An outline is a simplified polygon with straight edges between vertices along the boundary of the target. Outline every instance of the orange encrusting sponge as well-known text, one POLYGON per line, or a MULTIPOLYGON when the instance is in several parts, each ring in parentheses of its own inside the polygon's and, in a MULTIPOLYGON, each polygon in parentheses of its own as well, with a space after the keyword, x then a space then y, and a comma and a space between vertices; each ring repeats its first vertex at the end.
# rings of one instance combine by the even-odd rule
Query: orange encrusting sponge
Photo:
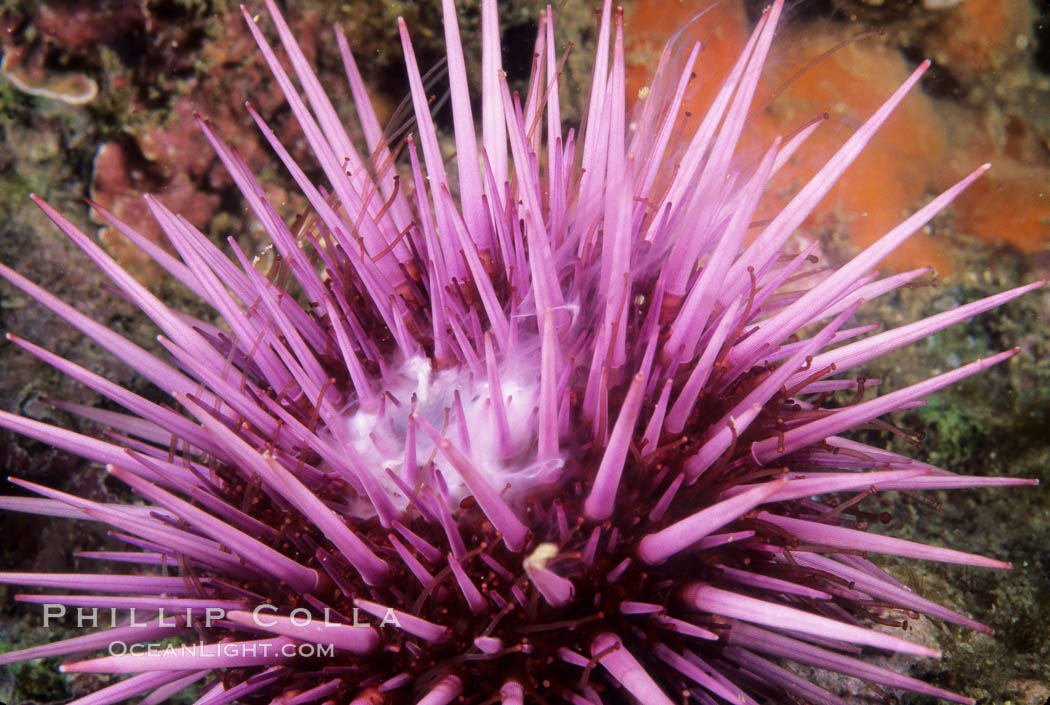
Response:
POLYGON ((929 40, 929 49, 938 61, 951 67, 956 74, 965 75, 994 68, 1013 53, 1023 51, 1026 44, 1032 41, 1029 31, 1034 20, 1032 3, 1006 0, 966 0, 951 10, 945 19, 944 31, 931 36, 929 40))
MULTIPOLYGON (((1050 171, 1044 167, 1021 167, 1006 157, 998 157, 987 141, 971 138, 973 127, 953 125, 952 120, 974 120, 970 113, 955 106, 949 110, 917 89, 903 102, 806 223, 816 234, 833 228, 845 231, 855 247, 867 246, 905 218, 930 195, 946 188, 976 165, 991 160, 999 166, 961 198, 954 212, 959 230, 990 241, 1006 241, 1026 252, 1045 246, 1050 232, 1050 201, 1041 186, 1050 183, 1050 171)), ((776 213, 867 117, 901 84, 914 67, 880 37, 865 37, 834 48, 843 41, 843 27, 827 21, 783 27, 757 92, 742 150, 763 150, 775 136, 789 134, 826 112, 828 118, 776 177, 759 210, 760 216, 776 213)), ((702 115, 743 46, 750 31, 740 2, 719 2, 696 18, 696 3, 637 0, 628 17, 628 97, 645 88, 669 28, 684 27, 676 41, 683 56, 696 39, 705 43, 696 70, 697 77, 681 111, 702 115)), ((899 270, 932 264, 941 275, 951 271, 950 247, 921 231, 887 258, 886 267, 899 270)))

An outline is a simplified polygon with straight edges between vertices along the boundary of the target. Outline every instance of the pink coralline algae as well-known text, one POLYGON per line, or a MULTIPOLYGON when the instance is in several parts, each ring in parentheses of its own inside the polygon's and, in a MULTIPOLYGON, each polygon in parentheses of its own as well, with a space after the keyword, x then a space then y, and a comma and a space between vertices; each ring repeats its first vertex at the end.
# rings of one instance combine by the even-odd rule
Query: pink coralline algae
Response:
MULTIPOLYGON (((250 93, 255 110, 264 116, 274 116, 274 128, 298 159, 302 157, 293 120, 283 112, 284 96, 270 77, 263 58, 254 53, 255 42, 238 9, 232 8, 213 19, 214 31, 222 33, 222 41, 208 42, 192 53, 181 45, 193 31, 176 32, 169 25, 164 41, 181 48, 165 61, 155 60, 149 70, 164 74, 165 80, 154 79, 158 92, 168 96, 168 104, 160 111, 150 103, 157 97, 137 91, 118 91, 129 100, 132 112, 164 116, 140 121, 127 121, 119 138, 101 145, 94 156, 90 193, 91 199, 125 222, 135 223, 136 231, 174 253, 140 194, 153 192, 165 206, 201 229, 207 225, 242 237, 262 230, 247 224, 239 228, 233 215, 223 212, 223 200, 235 192, 234 183, 193 119, 197 112, 207 115, 217 131, 228 136, 247 166, 255 171, 274 168, 272 154, 252 130, 240 130, 244 121, 243 97, 250 93), (187 65, 192 63, 193 71, 176 85, 171 76, 189 73, 187 65)), ((147 253, 131 244, 103 218, 98 218, 100 241, 121 266, 145 283, 165 274, 147 253)), ((284 215, 306 206, 298 193, 288 193, 272 179, 263 183, 268 197, 284 215)), ((308 36, 317 32, 320 23, 316 12, 299 17, 297 31, 308 36)), ((310 61, 315 57, 315 45, 299 42, 310 61)), ((116 75, 111 81, 135 81, 134 76, 116 75)))
POLYGON ((196 682, 202 705, 234 702, 444 705, 448 703, 844 703, 849 696, 802 677, 792 663, 858 678, 886 699, 888 687, 964 703, 971 700, 872 663, 870 651, 937 658, 937 649, 908 639, 907 623, 921 613, 987 633, 990 628, 911 591, 867 558, 884 554, 996 569, 1008 563, 867 530, 880 516, 862 507, 874 493, 1034 484, 1030 480, 955 474, 842 435, 1017 354, 1001 351, 901 389, 865 399, 874 381, 856 377, 864 363, 1042 286, 1037 281, 892 330, 850 324, 858 307, 924 276, 926 268, 882 278, 871 269, 989 168, 982 165, 838 269, 826 266, 792 236, 928 66, 921 65, 772 219, 753 216, 769 178, 821 128, 819 118, 746 159, 736 151, 784 2, 767 8, 705 115, 680 123, 678 107, 698 65, 699 44, 685 57, 667 50, 648 95, 629 115, 625 93, 622 15, 604 2, 584 127, 578 132, 562 122, 552 12, 542 17, 527 95, 512 94, 502 69, 496 0, 482 0, 481 96, 472 102, 453 0, 443 2, 455 160, 443 152, 406 26, 400 26, 415 114, 414 131, 397 145, 386 141, 343 33, 336 33, 366 144, 355 147, 273 1, 266 3, 287 59, 281 60, 247 10, 244 16, 317 161, 298 165, 250 104, 247 109, 312 208, 292 228, 284 222, 236 151, 202 118, 200 127, 280 255, 263 269, 231 239, 231 257, 150 195, 143 201, 177 253, 176 257, 100 206, 97 212, 215 310, 214 320, 197 319, 169 308, 51 206, 36 203, 161 330, 162 359, 106 328, 5 266, 3 277, 166 392, 167 400, 147 399, 15 335, 8 339, 121 406, 123 413, 62 403, 62 407, 112 429, 104 441, 3 412, 2 426, 102 464, 143 500, 133 504, 93 502, 17 478, 12 482, 35 495, 0 499, 8 510, 103 522, 128 549, 81 553, 118 570, 67 574, 1 573, 0 581, 60 592, 18 596, 51 609, 117 607, 139 613, 103 631, 1 655, 0 663, 64 655, 63 672, 126 675, 75 703, 105 705, 141 695, 151 705, 196 682))

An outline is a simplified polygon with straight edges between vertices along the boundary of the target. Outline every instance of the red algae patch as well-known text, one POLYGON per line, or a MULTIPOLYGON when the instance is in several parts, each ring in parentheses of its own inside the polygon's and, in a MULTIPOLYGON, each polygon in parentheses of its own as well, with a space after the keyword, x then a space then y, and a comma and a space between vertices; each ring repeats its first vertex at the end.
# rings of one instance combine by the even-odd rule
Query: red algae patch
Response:
MULTIPOLYGON (((205 224, 219 208, 220 200, 217 194, 203 192, 192 183, 188 170, 177 170, 170 179, 161 181, 157 176, 146 173, 145 165, 136 163, 129 156, 128 149, 119 142, 108 142, 100 145, 94 160, 91 194, 94 201, 124 222, 140 224, 138 229, 143 236, 158 244, 164 242, 163 233, 160 227, 150 216, 150 212, 141 194, 162 187, 164 192, 159 196, 165 205, 182 213, 193 224, 205 224)), ((100 240, 120 263, 140 281, 147 282, 161 275, 163 271, 145 252, 134 245, 103 219, 96 218, 102 226, 99 232, 100 240)))
MULTIPOLYGON (((243 97, 250 94, 253 106, 267 116, 276 114, 281 103, 280 91, 264 69, 264 61, 251 52, 255 44, 239 11, 230 10, 217 20, 224 40, 204 43, 190 78, 182 79, 177 89, 163 96, 167 108, 155 111, 154 118, 130 121, 120 139, 100 145, 93 163, 91 199, 123 221, 136 224, 141 235, 174 253, 141 195, 150 192, 166 207, 180 213, 194 228, 220 236, 237 236, 253 254, 261 234, 257 228, 244 230, 236 214, 223 211, 223 200, 234 184, 209 145, 197 121, 199 115, 220 130, 233 136, 233 146, 248 166, 256 170, 275 169, 272 155, 258 138, 244 130, 243 97)), ((103 217, 94 216, 100 226, 99 237, 118 262, 143 283, 153 282, 160 272, 156 264, 103 217)), ((265 190, 286 216, 305 210, 305 201, 277 183, 267 180, 265 190)), ((318 31, 321 16, 314 11, 296 18, 305 37, 318 31)), ((294 150, 302 150, 287 120, 278 115, 274 126, 294 150)), ((150 97, 134 94, 131 110, 150 112, 150 97)), ((303 43, 311 59, 316 58, 314 45, 303 43)))

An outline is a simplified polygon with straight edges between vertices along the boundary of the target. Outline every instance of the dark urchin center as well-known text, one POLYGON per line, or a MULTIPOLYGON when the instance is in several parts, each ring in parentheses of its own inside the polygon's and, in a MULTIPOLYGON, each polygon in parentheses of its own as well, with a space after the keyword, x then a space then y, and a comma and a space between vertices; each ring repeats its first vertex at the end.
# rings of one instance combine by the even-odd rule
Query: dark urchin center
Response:
MULTIPOLYGON (((486 600, 488 610, 476 615, 464 600, 448 562, 431 563, 420 551, 412 551, 434 576, 424 587, 391 547, 392 530, 383 527, 377 519, 351 520, 351 525, 391 567, 390 579, 383 585, 369 587, 307 517, 226 471, 219 471, 225 477, 228 502, 275 530, 274 547, 331 578, 314 594, 302 595, 283 584, 197 578, 199 588, 212 596, 242 593, 275 607, 280 615, 306 607, 320 620, 327 607, 330 621, 376 625, 383 641, 378 652, 365 658, 336 650, 335 657, 317 661, 316 668, 348 675, 347 688, 378 686, 401 674, 408 675, 417 698, 448 673, 455 673, 479 693, 496 693, 511 674, 528 689, 538 693, 581 681, 580 669, 566 665, 557 653, 563 648, 586 655, 595 636, 606 631, 639 638, 645 637, 618 608, 623 601, 671 602, 676 582, 673 570, 644 568, 633 552, 646 527, 644 512, 618 514, 616 523, 588 524, 581 515, 585 489, 580 482, 563 487, 569 496, 550 501, 532 500, 522 513, 533 531, 524 553, 510 552, 474 500, 468 497, 452 514, 466 551, 458 561, 486 600), (563 607, 551 607, 530 583, 522 562, 541 545, 557 545, 557 553, 546 565, 575 585, 575 598, 563 607), (357 599, 366 599, 447 627, 447 638, 438 644, 415 637, 356 608, 357 599), (482 653, 474 642, 479 636, 499 639, 503 647, 494 653, 482 653), (559 507, 568 531, 563 537, 559 531, 559 507)), ((449 542, 442 526, 411 512, 405 519, 405 528, 445 554, 449 542)), ((341 504, 347 488, 336 484, 316 493, 333 507, 341 504)), ((231 684, 249 677, 252 673, 237 668, 224 674, 231 684)), ((589 680, 589 668, 581 678, 589 680)))
MULTIPOLYGON (((463 548, 450 542, 449 529, 411 506, 401 517, 405 530, 433 548, 429 557, 397 530, 382 525, 378 518, 358 519, 346 500, 352 492, 341 480, 325 479, 314 493, 339 513, 391 568, 388 581, 370 587, 310 518, 231 471, 222 473, 229 503, 274 529, 274 547, 328 578, 313 595, 301 595, 282 584, 226 586, 252 593, 284 614, 305 607, 318 617, 325 613, 332 622, 373 624, 380 631, 381 647, 367 657, 336 651, 334 658, 318 659, 316 669, 344 675, 348 689, 380 688, 400 678, 411 685, 410 703, 451 673, 468 683, 467 693, 498 693, 509 677, 538 697, 588 685, 602 692, 604 680, 590 678, 601 656, 591 648, 598 634, 612 633, 653 672, 661 672, 666 685, 689 687, 674 670, 663 666, 652 654, 655 645, 690 648, 718 658, 719 643, 680 634, 657 618, 679 618, 724 637, 726 620, 687 608, 680 593, 696 582, 723 584, 722 567, 742 568, 818 587, 831 580, 815 571, 774 563, 769 555, 740 544, 686 552, 660 565, 647 565, 636 552, 642 538, 717 502, 725 490, 805 467, 790 461, 769 469, 754 464, 748 450, 752 442, 780 434, 801 418, 821 413, 824 396, 803 408, 785 388, 768 401, 755 421, 707 471, 692 483, 683 481, 683 461, 698 451, 709 428, 773 372, 774 365, 753 368, 721 390, 722 357, 680 434, 663 433, 655 448, 648 448, 634 435, 612 519, 598 523, 585 519, 584 505, 603 449, 579 430, 558 485, 531 488, 519 513, 531 532, 523 552, 510 552, 476 501, 470 495, 449 513, 463 548), (523 563, 541 551, 544 567, 573 584, 574 597, 563 606, 551 606, 530 580, 523 563), (366 600, 446 628, 445 639, 422 639, 359 609, 355 600, 366 600), (456 560, 484 600, 484 609, 472 611, 449 561, 456 560), (432 577, 424 584, 392 546, 399 539, 432 577), (569 651, 577 655, 575 665, 565 661, 569 651), (488 643, 488 651, 478 647, 479 637, 488 643)), ((752 542, 794 549, 799 542, 783 529, 757 519, 752 513, 730 523, 723 531, 754 530, 752 542)), ((899 626, 901 622, 882 617, 880 610, 843 602, 842 606, 857 617, 899 626)), ((627 324, 633 335, 644 318, 644 306, 637 301, 627 324)), ((299 401, 298 414, 312 424, 317 420, 305 399, 299 401)), ((365 318, 365 325, 376 340, 382 339, 382 323, 365 318)), ((612 408, 623 402, 624 384, 609 390, 612 408)), ((854 527, 871 518, 852 505, 841 512, 855 515, 854 527)), ((573 418, 580 416, 581 387, 571 395, 573 418)), ((655 399, 645 399, 642 418, 652 415, 655 399)), ((679 369, 674 385, 683 385, 690 370, 679 369)), ((300 462, 317 467, 319 458, 303 456, 300 462)), ((229 671, 225 678, 236 680, 251 674, 229 671)), ((333 368, 332 384, 344 387, 333 368)), ((830 370, 813 370, 814 380, 830 370)), ((217 592, 230 592, 214 582, 217 592)))
MULTIPOLYGON (((665 671, 651 654, 654 645, 683 646, 717 655, 719 642, 701 642, 662 626, 647 617, 676 616, 720 635, 725 629, 724 619, 687 610, 679 598, 682 590, 698 581, 720 584, 721 566, 745 568, 818 586, 827 581, 813 571, 773 564, 768 556, 739 544, 676 556, 663 565, 647 566, 637 555, 638 543, 647 535, 718 501, 724 489, 787 471, 787 467, 759 468, 746 455, 753 435, 775 433, 798 408, 784 393, 770 402, 758 423, 692 486, 679 480, 682 460, 694 452, 706 425, 768 375, 765 368, 753 370, 732 388, 699 402, 684 432, 646 453, 635 444, 625 470, 625 480, 612 520, 597 523, 585 520, 583 507, 596 454, 591 443, 583 447, 555 490, 532 492, 521 514, 531 533, 523 553, 509 551, 472 496, 450 512, 464 549, 455 559, 484 598, 486 609, 475 614, 464 597, 449 563, 450 543, 445 527, 410 509, 402 518, 406 530, 436 549, 443 560, 433 561, 416 548, 409 549, 433 576, 425 586, 390 545, 399 534, 375 519, 349 519, 350 525, 391 567, 388 582, 370 587, 309 518, 231 473, 223 472, 229 503, 275 529, 274 547, 330 578, 312 595, 301 595, 282 584, 243 583, 232 587, 253 593, 283 614, 305 607, 319 617, 327 610, 332 622, 373 624, 381 634, 381 649, 366 658, 342 652, 317 662, 317 669, 347 676, 347 688, 379 687, 400 675, 419 697, 450 673, 469 684, 468 692, 497 693, 510 676, 538 696, 588 684, 602 692, 603 680, 590 678, 600 655, 592 653, 592 643, 600 633, 613 633, 652 670, 665 671), (529 580, 522 563, 539 550, 546 550, 545 567, 574 584, 573 600, 553 608, 529 580), (364 599, 448 628, 441 641, 421 639, 358 609, 354 601, 364 599), (661 606, 660 612, 623 614, 623 604, 661 606), (566 664, 566 651, 587 656, 587 666, 566 664), (478 637, 500 644, 488 652, 478 648, 478 637), (673 502, 660 499, 677 483, 673 502)), ((792 548, 799 542, 780 528, 746 515, 725 528, 756 531, 755 541, 792 548)), ((318 488, 315 493, 333 508, 345 507, 348 488, 339 480, 318 488)), ((850 609, 857 615, 897 625, 874 611, 850 609)), ((667 683, 682 682, 670 669, 666 669, 667 683)), ((853 507, 847 509, 863 521, 868 517, 853 507)), ((232 670, 225 675, 236 682, 240 672, 232 670)))

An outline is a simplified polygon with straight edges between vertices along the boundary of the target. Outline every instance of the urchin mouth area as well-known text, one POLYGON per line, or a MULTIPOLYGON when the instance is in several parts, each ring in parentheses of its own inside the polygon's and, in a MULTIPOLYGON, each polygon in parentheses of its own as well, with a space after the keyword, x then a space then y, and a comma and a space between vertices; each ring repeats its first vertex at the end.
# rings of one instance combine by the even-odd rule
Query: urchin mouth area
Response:
POLYGON ((485 480, 513 504, 520 505, 535 487, 557 483, 564 460, 559 457, 543 459, 536 457, 536 410, 539 393, 539 372, 534 347, 526 342, 510 357, 488 362, 488 371, 459 364, 436 369, 428 356, 415 355, 396 364, 383 379, 383 387, 369 400, 356 399, 341 419, 329 419, 327 423, 344 425, 343 433, 334 435, 350 445, 402 511, 411 503, 405 487, 427 479, 423 471, 431 466, 442 477, 443 500, 452 508, 472 494, 468 485, 428 430, 434 429, 469 457, 485 480), (394 474, 405 482, 393 481, 394 474))

